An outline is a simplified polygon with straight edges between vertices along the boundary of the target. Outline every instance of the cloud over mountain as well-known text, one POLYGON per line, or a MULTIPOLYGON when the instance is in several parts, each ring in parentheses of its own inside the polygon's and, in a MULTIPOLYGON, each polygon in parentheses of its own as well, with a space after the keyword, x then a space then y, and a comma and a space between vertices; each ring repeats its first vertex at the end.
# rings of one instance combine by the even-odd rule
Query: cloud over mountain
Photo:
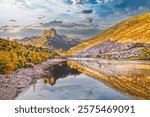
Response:
MULTIPOLYGON (((0 16, 1 22, 0 27, 0 37, 5 29, 9 33, 18 32, 23 29, 28 30, 29 25, 31 30, 32 29, 43 30, 47 27, 55 27, 59 30, 64 30, 64 28, 67 30, 77 30, 80 26, 80 30, 83 29, 83 31, 88 30, 95 28, 97 31, 106 29, 119 22, 132 16, 150 11, 150 1, 148 0, 142 1, 144 0, 1 0, 0 5, 0 16), (17 25, 18 29, 15 27, 13 32, 11 30, 13 25, 14 26, 17 25), (10 26, 6 28, 3 27, 7 25, 7 26, 10 26), (83 20, 88 19, 85 21, 83 20), (8 15, 5 14, 10 14, 8 15), (89 24, 87 23, 90 22, 89 24)), ((90 36, 86 36, 85 34, 81 35, 86 38, 92 37, 95 33, 94 33, 90 36)), ((35 32, 32 33, 35 34, 35 32)))

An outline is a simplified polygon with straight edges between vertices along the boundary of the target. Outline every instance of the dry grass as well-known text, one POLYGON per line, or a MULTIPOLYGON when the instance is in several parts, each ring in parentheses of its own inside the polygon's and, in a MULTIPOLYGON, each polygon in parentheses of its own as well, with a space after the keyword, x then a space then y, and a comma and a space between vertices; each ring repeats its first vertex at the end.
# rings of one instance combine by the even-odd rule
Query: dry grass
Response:
POLYGON ((120 23, 110 28, 101 34, 86 41, 72 48, 65 53, 68 55, 72 55, 87 48, 91 47, 100 43, 104 41, 109 39, 110 40, 117 41, 123 43, 146 43, 150 44, 150 13, 146 13, 146 14, 141 15, 131 18, 120 23))

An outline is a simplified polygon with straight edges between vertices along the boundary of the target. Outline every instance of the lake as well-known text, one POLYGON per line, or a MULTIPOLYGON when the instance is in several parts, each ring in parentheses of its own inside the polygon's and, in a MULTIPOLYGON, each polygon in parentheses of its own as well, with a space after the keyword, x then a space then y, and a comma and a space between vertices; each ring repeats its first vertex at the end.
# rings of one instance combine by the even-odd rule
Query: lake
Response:
POLYGON ((43 78, 36 80, 33 81, 30 87, 27 88, 16 97, 16 100, 121 100, 144 99, 150 99, 150 62, 146 61, 122 61, 94 59, 70 59, 70 60, 60 63, 52 67, 46 71, 45 70, 46 74, 43 78))

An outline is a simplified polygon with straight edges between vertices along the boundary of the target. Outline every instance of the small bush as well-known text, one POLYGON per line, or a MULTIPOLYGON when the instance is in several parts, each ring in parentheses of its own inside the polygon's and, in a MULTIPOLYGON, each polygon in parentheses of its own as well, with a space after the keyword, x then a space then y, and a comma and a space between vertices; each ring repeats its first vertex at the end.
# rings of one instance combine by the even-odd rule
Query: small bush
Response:
POLYGON ((6 63, 4 59, 0 59, 0 74, 2 74, 6 73, 6 63))

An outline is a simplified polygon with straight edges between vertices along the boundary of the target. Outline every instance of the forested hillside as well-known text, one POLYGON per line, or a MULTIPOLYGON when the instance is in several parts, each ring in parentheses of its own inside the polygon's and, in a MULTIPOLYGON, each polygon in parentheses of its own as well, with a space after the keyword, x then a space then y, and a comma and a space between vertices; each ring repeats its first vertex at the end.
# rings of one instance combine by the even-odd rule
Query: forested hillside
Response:
POLYGON ((46 59, 50 58, 54 58, 56 54, 55 52, 45 48, 44 49, 42 48, 32 46, 28 45, 29 46, 24 46, 21 44, 19 44, 15 41, 9 41, 5 39, 1 39, 0 37, 0 74, 11 73, 13 71, 23 67, 29 67, 39 63, 46 60, 46 59))

